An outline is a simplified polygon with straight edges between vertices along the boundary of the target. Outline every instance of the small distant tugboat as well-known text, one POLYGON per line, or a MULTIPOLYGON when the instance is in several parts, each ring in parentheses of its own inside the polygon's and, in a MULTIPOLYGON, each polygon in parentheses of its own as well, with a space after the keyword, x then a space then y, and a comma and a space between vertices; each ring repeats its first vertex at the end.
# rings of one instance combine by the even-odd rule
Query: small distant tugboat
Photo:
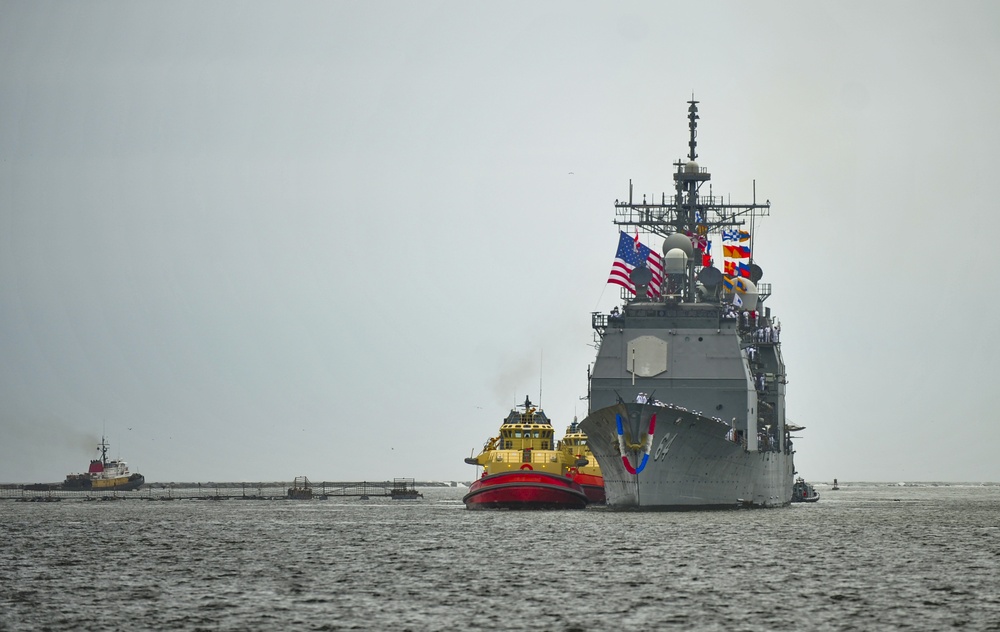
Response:
POLYGON ((563 439, 559 444, 559 449, 562 453, 563 462, 568 465, 567 476, 580 485, 591 504, 604 504, 606 500, 604 488, 604 482, 600 467, 589 447, 586 434, 579 427, 575 417, 573 423, 568 427, 563 439))
POLYGON ((138 473, 130 473, 127 463, 123 459, 109 460, 107 456, 108 446, 103 436, 101 442, 97 448, 101 453, 100 459, 91 460, 88 472, 83 474, 72 474, 68 475, 62 485, 62 489, 68 491, 87 491, 91 490, 108 491, 136 490, 144 484, 144 476, 138 473))
POLYGON ((563 458, 563 453, 555 448, 553 428, 547 416, 526 397, 524 404, 512 410, 502 424, 499 435, 490 439, 478 456, 465 459, 467 463, 484 467, 482 476, 470 486, 470 490, 463 499, 467 509, 580 509, 587 505, 588 499, 582 487, 569 476, 569 468, 563 458))
POLYGON ((791 502, 817 502, 820 498, 820 496, 811 485, 805 482, 803 478, 798 477, 793 485, 791 502))

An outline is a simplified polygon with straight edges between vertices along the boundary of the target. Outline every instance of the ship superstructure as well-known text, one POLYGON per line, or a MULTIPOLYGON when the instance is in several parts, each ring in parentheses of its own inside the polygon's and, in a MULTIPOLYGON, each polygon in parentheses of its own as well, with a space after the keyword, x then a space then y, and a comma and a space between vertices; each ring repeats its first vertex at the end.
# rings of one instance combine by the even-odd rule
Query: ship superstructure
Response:
POLYGON ((785 417, 785 368, 780 345, 780 326, 765 303, 772 291, 750 249, 756 219, 770 214, 770 201, 733 204, 702 190, 712 175, 697 162, 698 101, 691 100, 688 109, 690 137, 687 160, 675 162, 674 193, 655 200, 634 201, 631 182, 628 200, 615 202, 615 223, 622 229, 620 254, 634 231, 634 255, 643 253, 639 233, 662 243, 662 258, 652 252, 647 260, 639 260, 625 280, 613 281, 635 288, 622 290, 623 309, 591 315, 599 353, 588 376, 590 412, 581 424, 603 473, 607 503, 614 508, 655 509, 750 506, 781 506, 790 503, 794 475, 789 423, 785 417), (728 261, 721 271, 710 253, 714 237, 728 244, 723 251, 746 254, 749 261, 728 261))

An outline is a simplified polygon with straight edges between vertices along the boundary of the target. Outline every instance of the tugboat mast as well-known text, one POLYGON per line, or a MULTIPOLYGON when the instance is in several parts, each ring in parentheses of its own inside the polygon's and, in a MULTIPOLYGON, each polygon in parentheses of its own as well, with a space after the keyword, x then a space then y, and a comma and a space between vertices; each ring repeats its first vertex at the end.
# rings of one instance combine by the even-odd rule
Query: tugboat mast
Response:
POLYGON ((107 453, 107 447, 106 441, 104 436, 102 435, 101 445, 97 447, 101 452, 101 462, 104 466, 108 466, 107 453))

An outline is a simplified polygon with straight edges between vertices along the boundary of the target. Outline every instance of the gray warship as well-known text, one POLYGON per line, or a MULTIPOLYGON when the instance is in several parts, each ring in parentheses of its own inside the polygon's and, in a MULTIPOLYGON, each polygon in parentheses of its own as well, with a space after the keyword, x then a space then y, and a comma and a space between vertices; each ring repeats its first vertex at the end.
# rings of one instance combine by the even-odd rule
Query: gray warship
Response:
POLYGON ((770 201, 754 201, 737 205, 701 190, 711 176, 697 161, 698 101, 688 101, 690 139, 687 160, 675 162, 674 193, 655 200, 634 201, 631 181, 628 201, 615 201, 615 222, 620 228, 619 264, 624 261, 627 278, 621 278, 623 265, 612 269, 612 281, 622 286, 623 309, 591 314, 598 356, 588 372, 589 413, 581 424, 603 473, 607 504, 614 509, 653 510, 785 506, 791 502, 794 471, 791 432, 802 428, 788 423, 785 413, 785 365, 781 354, 780 324, 764 304, 771 293, 770 283, 761 283, 763 272, 750 251, 755 221, 770 214, 770 201), (722 271, 710 256, 715 236, 731 240, 734 256, 745 255, 750 261, 726 260, 722 271), (639 232, 663 241, 663 257, 641 245, 639 232))

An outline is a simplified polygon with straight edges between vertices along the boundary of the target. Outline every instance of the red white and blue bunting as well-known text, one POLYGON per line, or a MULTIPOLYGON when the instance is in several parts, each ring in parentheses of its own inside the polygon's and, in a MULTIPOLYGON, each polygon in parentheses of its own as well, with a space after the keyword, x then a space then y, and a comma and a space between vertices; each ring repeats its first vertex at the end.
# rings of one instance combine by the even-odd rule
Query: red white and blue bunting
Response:
POLYGON ((631 446, 627 445, 624 435, 623 423, 620 414, 616 414, 617 433, 619 446, 624 466, 629 473, 635 475, 641 472, 645 467, 647 463, 653 442, 655 427, 656 416, 654 413, 650 419, 644 445, 642 446, 631 446), (643 455, 640 463, 638 467, 633 466, 627 452, 633 447, 642 447, 643 451, 643 455))

